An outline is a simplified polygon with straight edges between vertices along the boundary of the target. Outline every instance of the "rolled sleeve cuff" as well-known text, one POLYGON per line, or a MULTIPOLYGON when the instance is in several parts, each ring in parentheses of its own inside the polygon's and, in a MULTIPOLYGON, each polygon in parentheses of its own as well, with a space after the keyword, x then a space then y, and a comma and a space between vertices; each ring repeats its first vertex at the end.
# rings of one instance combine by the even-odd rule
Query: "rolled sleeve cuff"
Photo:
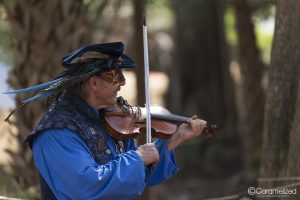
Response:
POLYGON ((174 151, 169 151, 168 148, 168 144, 169 140, 156 140, 154 143, 158 150, 160 155, 160 159, 158 164, 154 166, 150 169, 146 168, 146 177, 147 187, 150 187, 158 184, 171 177, 177 173, 179 169, 176 162, 175 158, 174 151))

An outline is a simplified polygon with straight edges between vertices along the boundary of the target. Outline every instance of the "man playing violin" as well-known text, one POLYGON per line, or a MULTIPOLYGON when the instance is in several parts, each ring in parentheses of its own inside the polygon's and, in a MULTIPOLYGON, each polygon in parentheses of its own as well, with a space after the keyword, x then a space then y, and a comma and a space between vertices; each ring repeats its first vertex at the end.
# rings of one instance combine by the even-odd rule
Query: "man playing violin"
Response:
POLYGON ((200 135, 207 123, 194 116, 189 119, 187 124, 181 124, 171 139, 165 140, 157 139, 154 143, 146 144, 136 147, 133 139, 119 141, 112 137, 104 127, 101 114, 104 109, 117 102, 117 93, 126 83, 121 69, 137 67, 127 55, 123 54, 124 45, 120 42, 110 43, 90 45, 77 50, 64 56, 61 62, 65 70, 52 81, 41 85, 18 91, 14 91, 10 93, 41 91, 35 96, 23 102, 26 103, 56 95, 57 99, 49 108, 35 129, 25 140, 32 149, 35 163, 39 173, 40 179, 42 199, 89 199, 130 200, 136 198, 147 188, 158 184, 174 175, 178 170, 174 157, 173 150, 184 142, 200 135))

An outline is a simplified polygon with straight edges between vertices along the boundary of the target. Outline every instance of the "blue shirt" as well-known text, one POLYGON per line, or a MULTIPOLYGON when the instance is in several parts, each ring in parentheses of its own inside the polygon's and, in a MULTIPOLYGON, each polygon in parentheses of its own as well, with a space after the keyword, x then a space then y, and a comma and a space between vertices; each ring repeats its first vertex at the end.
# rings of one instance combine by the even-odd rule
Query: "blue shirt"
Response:
POLYGON ((178 170, 174 157, 174 153, 168 151, 166 140, 156 140, 155 144, 159 151, 160 155, 159 163, 151 168, 151 170, 144 166, 143 162, 139 155, 135 152, 136 148, 132 141, 130 144, 130 150, 126 152, 118 154, 115 149, 112 140, 108 141, 112 156, 112 160, 106 164, 100 165, 95 162, 89 149, 82 139, 75 133, 67 129, 49 129, 36 138, 33 143, 33 150, 34 160, 37 168, 55 195, 57 199, 74 199, 131 200, 141 194, 145 188, 156 185, 174 175, 178 170))

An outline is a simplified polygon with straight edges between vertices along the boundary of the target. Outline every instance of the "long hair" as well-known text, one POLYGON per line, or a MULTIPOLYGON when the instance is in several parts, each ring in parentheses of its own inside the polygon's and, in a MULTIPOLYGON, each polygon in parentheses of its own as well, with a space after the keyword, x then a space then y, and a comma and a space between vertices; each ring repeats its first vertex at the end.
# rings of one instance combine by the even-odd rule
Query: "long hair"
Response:
MULTIPOLYGON (((87 80, 93 75, 86 77, 78 82, 70 86, 65 88, 57 93, 47 98, 47 107, 49 108, 52 104, 57 102, 63 94, 74 95, 86 96, 86 94, 84 90, 82 88, 83 83, 87 80)), ((59 78, 71 75, 82 74, 91 69, 88 68, 95 62, 92 61, 90 62, 80 63, 76 63, 70 66, 57 76, 56 78, 59 78)))

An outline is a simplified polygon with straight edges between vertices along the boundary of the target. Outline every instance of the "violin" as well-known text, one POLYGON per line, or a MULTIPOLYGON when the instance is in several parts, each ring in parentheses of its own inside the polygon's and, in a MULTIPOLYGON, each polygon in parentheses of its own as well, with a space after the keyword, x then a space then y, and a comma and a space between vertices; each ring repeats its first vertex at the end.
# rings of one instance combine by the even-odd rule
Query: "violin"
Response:
MULTIPOLYGON (((135 138, 141 133, 146 133, 146 109, 143 107, 133 107, 127 103, 128 102, 121 97, 118 97, 117 102, 102 111, 101 119, 103 120, 105 128, 111 136, 118 140, 126 140, 130 138, 135 138)), ((178 130, 179 125, 183 123, 187 123, 189 118, 172 114, 165 108, 161 106, 157 105, 150 105, 151 117, 151 136, 157 138, 163 139, 167 139, 171 138, 174 133, 178 130)), ((217 126, 213 124, 207 124, 203 131, 204 134, 207 138, 215 134, 217 126)))

